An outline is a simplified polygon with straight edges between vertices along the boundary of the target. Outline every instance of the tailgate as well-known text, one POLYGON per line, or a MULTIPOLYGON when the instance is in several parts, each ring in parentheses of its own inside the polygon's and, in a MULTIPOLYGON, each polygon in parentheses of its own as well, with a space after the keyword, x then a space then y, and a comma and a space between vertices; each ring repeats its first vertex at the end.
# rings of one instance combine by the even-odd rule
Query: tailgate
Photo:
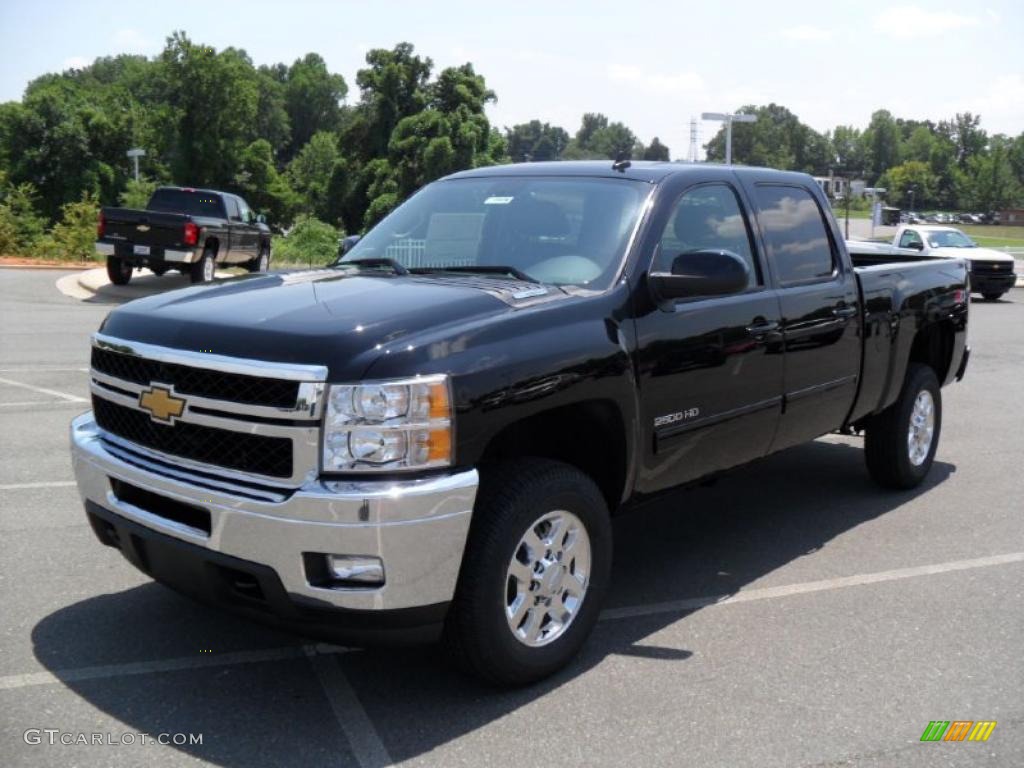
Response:
POLYGON ((170 247, 181 246, 184 234, 184 225, 189 219, 188 215, 140 210, 115 208, 104 209, 105 227, 105 238, 113 240, 153 246, 170 247))

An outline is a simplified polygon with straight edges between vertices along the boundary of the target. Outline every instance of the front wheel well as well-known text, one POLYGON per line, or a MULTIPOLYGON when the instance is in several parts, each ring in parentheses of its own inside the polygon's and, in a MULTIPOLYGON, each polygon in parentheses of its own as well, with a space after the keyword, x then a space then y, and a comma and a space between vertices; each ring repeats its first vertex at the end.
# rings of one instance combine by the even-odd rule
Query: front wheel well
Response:
POLYGON ((571 465, 588 475, 599 487, 610 509, 614 511, 621 505, 626 479, 627 456, 625 426, 619 409, 612 401, 596 400, 551 409, 531 416, 507 426, 491 439, 482 456, 480 463, 483 468, 514 458, 527 457, 549 458, 571 465))

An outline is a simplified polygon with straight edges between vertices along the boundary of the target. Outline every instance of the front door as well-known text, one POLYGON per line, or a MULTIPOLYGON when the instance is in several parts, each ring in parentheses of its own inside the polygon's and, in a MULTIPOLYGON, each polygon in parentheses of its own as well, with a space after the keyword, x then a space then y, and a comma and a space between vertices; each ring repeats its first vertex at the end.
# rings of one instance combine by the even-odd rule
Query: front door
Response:
POLYGON ((766 454, 779 416, 782 390, 783 358, 777 329, 780 318, 777 295, 768 285, 741 199, 731 184, 716 182, 687 188, 673 206, 656 247, 652 271, 670 271, 674 258, 692 251, 727 250, 745 259, 751 272, 747 291, 737 295, 676 301, 672 307, 656 308, 637 318, 641 428, 645 436, 644 459, 637 481, 640 492, 656 492, 766 454))
POLYGON ((785 352, 784 398, 783 411, 771 450, 776 451, 817 437, 841 427, 855 399, 861 362, 860 304, 855 273, 840 257, 835 232, 830 225, 822 205, 809 188, 797 185, 753 184, 753 196, 758 207, 757 218, 780 301, 785 352))

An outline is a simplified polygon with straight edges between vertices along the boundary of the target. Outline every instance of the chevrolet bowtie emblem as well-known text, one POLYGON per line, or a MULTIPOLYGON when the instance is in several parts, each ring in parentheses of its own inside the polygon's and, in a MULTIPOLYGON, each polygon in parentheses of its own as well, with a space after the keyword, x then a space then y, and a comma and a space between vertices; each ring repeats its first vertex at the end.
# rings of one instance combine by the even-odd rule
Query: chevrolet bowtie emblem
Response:
POLYGON ((145 224, 140 224, 136 226, 137 231, 142 232, 146 232, 150 230, 150 226, 145 224))
POLYGON ((186 403, 185 399, 175 397, 170 389, 160 386, 152 385, 149 390, 141 391, 139 398, 139 406, 150 413, 151 418, 155 421, 167 424, 173 424, 175 419, 182 415, 186 403))

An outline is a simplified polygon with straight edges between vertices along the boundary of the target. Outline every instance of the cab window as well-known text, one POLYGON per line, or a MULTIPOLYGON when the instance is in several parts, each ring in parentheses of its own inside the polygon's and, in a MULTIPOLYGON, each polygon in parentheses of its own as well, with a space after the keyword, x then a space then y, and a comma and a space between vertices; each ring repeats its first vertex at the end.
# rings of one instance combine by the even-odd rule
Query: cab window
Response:
POLYGON ((747 263, 749 270, 748 289, 762 285, 760 271, 752 248, 749 228, 735 192, 725 184, 700 185, 684 193, 677 202, 660 239, 653 272, 671 272, 676 259, 689 253, 724 250, 737 255, 747 263))
POLYGON ((902 235, 897 247, 910 248, 923 244, 922 239, 916 230, 905 230, 902 235))
POLYGON ((821 209, 809 191, 801 187, 789 186, 757 185, 755 189, 759 212, 758 217, 762 230, 768 257, 778 274, 779 282, 782 286, 830 279, 836 271, 836 260, 821 209))

